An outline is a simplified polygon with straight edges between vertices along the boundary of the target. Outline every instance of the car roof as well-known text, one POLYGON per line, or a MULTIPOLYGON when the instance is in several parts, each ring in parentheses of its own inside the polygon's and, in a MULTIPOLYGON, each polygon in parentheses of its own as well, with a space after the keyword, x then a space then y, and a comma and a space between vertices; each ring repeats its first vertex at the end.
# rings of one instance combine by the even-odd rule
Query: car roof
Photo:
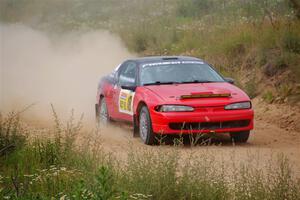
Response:
POLYGON ((146 57, 142 57, 129 60, 132 61, 136 62, 140 65, 150 63, 164 62, 171 61, 202 61, 202 62, 204 61, 198 58, 186 56, 148 56, 146 57))

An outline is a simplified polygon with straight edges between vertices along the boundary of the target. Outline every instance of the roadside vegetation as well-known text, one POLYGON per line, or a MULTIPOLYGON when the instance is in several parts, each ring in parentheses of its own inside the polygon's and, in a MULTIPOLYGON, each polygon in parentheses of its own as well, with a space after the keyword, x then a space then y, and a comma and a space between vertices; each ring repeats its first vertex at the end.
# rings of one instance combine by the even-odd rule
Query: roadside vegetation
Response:
POLYGON ((251 97, 267 95, 267 102, 288 103, 295 104, 299 103, 300 95, 300 0, 232 0, 228 1, 222 0, 148 0, 138 1, 126 0, 122 1, 114 0, 84 1, 80 0, 74 1, 56 1, 20 0, 16 1, 4 0, 0 2, 1 13, 0 18, 1 23, 21 23, 43 30, 58 33, 65 31, 105 29, 119 35, 130 50, 141 55, 189 55, 202 58, 215 66, 226 76, 230 76, 236 79, 238 85, 244 88, 251 97))
POLYGON ((52 130, 42 130, 46 138, 34 137, 34 133, 41 131, 24 127, 15 113, 0 117, 0 199, 7 199, 120 199, 205 199, 283 199, 292 200, 300 198, 300 180, 295 178, 288 160, 282 155, 278 155, 275 162, 274 158, 264 166, 260 166, 258 161, 251 160, 245 163, 238 163, 233 156, 231 164, 227 164, 223 161, 216 160, 216 156, 205 152, 195 154, 191 152, 186 158, 180 157, 178 150, 183 147, 176 145, 169 151, 160 151, 159 146, 155 148, 142 147, 128 152, 125 159, 116 159, 116 155, 105 151, 102 147, 99 132, 92 133, 86 140, 79 135, 81 131, 81 122, 74 120, 73 116, 65 125, 61 123, 54 111, 55 126, 52 130))

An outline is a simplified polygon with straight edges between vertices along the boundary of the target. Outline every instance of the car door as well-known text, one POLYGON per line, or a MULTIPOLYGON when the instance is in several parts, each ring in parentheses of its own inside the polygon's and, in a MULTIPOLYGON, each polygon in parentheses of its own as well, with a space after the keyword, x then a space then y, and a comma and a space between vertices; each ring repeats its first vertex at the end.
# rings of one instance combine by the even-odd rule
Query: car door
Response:
POLYGON ((119 70, 122 65, 123 64, 119 64, 113 72, 109 75, 110 83, 111 84, 107 84, 105 88, 104 93, 106 100, 108 112, 110 117, 114 119, 115 118, 116 118, 117 107, 114 102, 114 95, 116 91, 117 79, 117 74, 119 70))
POLYGON ((133 101, 135 93, 133 90, 127 88, 135 87, 136 86, 137 72, 137 65, 135 62, 131 61, 126 61, 120 68, 117 76, 117 83, 114 88, 114 92, 113 99, 115 107, 116 113, 116 119, 128 121, 132 121, 133 111, 133 101))

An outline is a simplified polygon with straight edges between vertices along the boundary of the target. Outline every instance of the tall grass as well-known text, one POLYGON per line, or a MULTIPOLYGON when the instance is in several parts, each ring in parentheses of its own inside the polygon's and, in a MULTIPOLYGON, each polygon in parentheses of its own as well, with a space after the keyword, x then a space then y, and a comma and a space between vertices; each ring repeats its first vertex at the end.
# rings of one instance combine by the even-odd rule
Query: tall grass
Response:
MULTIPOLYGON (((300 199, 300 181, 294 178, 288 159, 280 154, 277 162, 271 162, 262 168, 255 161, 243 163, 235 162, 233 158, 232 164, 227 164, 216 156, 207 152, 197 153, 193 151, 184 158, 180 153, 181 146, 175 146, 168 150, 157 147, 153 148, 135 147, 128 152, 127 159, 120 160, 114 154, 108 153, 101 148, 101 142, 98 135, 91 134, 91 138, 85 140, 78 136, 80 129, 80 121, 75 123, 72 116, 68 125, 64 126, 61 123, 48 133, 54 136, 46 139, 39 138, 28 140, 0 157, 0 199, 7 199, 142 199, 277 199, 300 199)), ((1 130, 8 130, 10 117, 1 120, 1 130)), ((12 137, 24 138, 21 131, 12 137)), ((55 114, 55 121, 60 122, 55 114)))

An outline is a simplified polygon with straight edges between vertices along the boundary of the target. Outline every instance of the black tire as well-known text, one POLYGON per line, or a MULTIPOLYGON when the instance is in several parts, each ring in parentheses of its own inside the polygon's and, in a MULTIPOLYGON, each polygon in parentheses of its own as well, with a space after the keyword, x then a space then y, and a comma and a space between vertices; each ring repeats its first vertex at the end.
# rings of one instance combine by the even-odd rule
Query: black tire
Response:
POLYGON ((149 111, 147 107, 145 106, 143 106, 140 111, 139 114, 139 133, 141 140, 142 138, 143 143, 149 145, 153 145, 155 142, 155 134, 153 133, 152 124, 152 123, 149 111))
POLYGON ((250 133, 250 131, 242 131, 238 132, 234 132, 230 133, 230 136, 232 140, 236 143, 246 143, 248 140, 250 133))
POLYGON ((96 116, 97 122, 99 126, 107 126, 110 122, 110 118, 108 113, 106 101, 104 97, 103 96, 100 100, 100 101, 98 105, 98 110, 96 110, 97 115, 96 116))

